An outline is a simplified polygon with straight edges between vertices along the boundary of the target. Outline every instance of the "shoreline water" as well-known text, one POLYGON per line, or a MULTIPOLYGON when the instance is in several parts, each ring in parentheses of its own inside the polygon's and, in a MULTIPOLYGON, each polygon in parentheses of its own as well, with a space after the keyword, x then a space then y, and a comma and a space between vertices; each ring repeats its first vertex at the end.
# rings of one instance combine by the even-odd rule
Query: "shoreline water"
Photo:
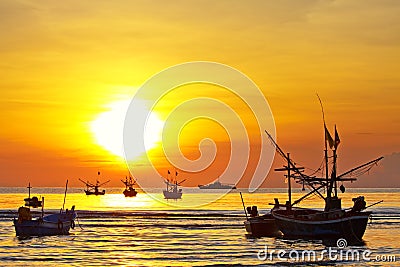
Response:
MULTIPOLYGON (((22 193, 0 193, 0 261, 2 266, 75 266, 202 266, 247 265, 251 266, 270 265, 288 265, 288 257, 283 261, 277 259, 261 261, 256 254, 266 246, 271 250, 314 250, 318 253, 327 248, 321 241, 290 240, 275 238, 249 238, 246 234, 243 224, 245 218, 239 194, 235 192, 227 194, 222 198, 205 206, 191 209, 168 206, 155 200, 143 193, 134 198, 125 198, 120 187, 118 192, 99 196, 87 196, 82 192, 67 194, 66 207, 76 205, 78 216, 77 225, 68 236, 38 237, 21 240, 16 237, 11 221, 18 207, 22 205, 27 194, 26 187, 22 193)), ((368 204, 384 198, 384 202, 371 208, 374 214, 367 227, 364 237, 365 245, 351 248, 371 251, 372 255, 396 255, 400 261, 400 246, 397 241, 400 231, 400 189, 385 190, 375 189, 370 192, 363 192, 358 189, 353 192, 350 188, 343 196, 343 206, 351 205, 351 198, 360 194, 364 195, 368 204)), ((246 205, 258 205, 261 213, 267 212, 270 207, 268 203, 273 201, 272 197, 276 196, 283 200, 287 197, 285 192, 270 193, 243 193, 246 205)), ((334 262, 326 258, 320 262, 306 261, 296 262, 296 265, 329 265, 338 264, 342 266, 393 266, 393 262, 342 261, 334 262)), ((63 203, 63 191, 59 193, 45 194, 46 199, 45 212, 58 212, 63 203)), ((180 203, 189 202, 191 198, 199 197, 206 198, 213 194, 202 191, 200 193, 185 193, 180 203)), ((311 206, 319 205, 321 201, 317 199, 311 199, 304 203, 311 206)))

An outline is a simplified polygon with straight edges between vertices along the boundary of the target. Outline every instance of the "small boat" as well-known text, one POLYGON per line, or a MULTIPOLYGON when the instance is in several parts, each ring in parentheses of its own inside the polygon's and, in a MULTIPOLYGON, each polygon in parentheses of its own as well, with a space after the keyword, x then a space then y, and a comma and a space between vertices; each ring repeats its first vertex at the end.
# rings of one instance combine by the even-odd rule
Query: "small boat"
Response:
MULTIPOLYGON (((271 212, 260 216, 258 211, 257 206, 254 206, 245 208, 245 206, 241 192, 240 193, 241 198, 243 206, 245 212, 246 220, 244 223, 245 228, 249 236, 254 237, 278 237, 282 236, 282 234, 277 226, 276 221, 271 212)), ((276 207, 272 208, 275 209, 276 207)))
POLYGON ((127 177, 126 177, 125 181, 121 180, 123 184, 125 184, 126 187, 123 193, 125 196, 126 197, 135 197, 137 195, 137 191, 133 187, 136 183, 137 182, 133 180, 132 177, 129 177, 129 181, 127 177))
MULTIPOLYGON (((80 181, 86 185, 86 189, 84 189, 85 194, 88 195, 94 195, 96 196, 101 195, 105 195, 105 190, 100 191, 99 188, 99 187, 104 185, 111 181, 109 180, 105 182, 101 183, 100 183, 98 179, 97 179, 95 184, 91 183, 92 182, 86 181, 86 182, 81 179, 79 179, 80 181)), ((98 172, 98 175, 100 175, 100 172, 98 172)))
POLYGON ((260 216, 252 217, 248 219, 244 222, 245 227, 248 234, 253 237, 278 237, 282 236, 282 234, 277 226, 274 218, 271 213, 270 213, 260 216))
POLYGON ((67 186, 66 188, 63 207, 59 213, 44 216, 44 196, 41 201, 42 212, 40 217, 33 219, 29 207, 20 207, 18 210, 18 219, 13 218, 13 222, 16 232, 16 236, 20 237, 41 236, 60 235, 64 235, 69 234, 69 230, 75 228, 75 221, 74 221, 76 217, 75 206, 72 206, 71 210, 66 209, 64 212, 64 208, 67 186))
MULTIPOLYGON (((264 215, 259 216, 257 212, 257 215, 254 215, 247 219, 244 223, 247 232, 250 236, 257 237, 278 237, 282 236, 282 234, 279 229, 274 218, 271 213, 268 213, 264 215)), ((255 207, 257 206, 252 206, 255 207)))
POLYGON ((13 221, 17 237, 18 236, 39 236, 60 235, 64 235, 69 234, 69 230, 75 227, 74 219, 76 218, 75 207, 73 205, 71 210, 61 211, 60 213, 43 216, 43 213, 39 218, 33 219, 30 214, 30 209, 25 207, 20 207, 18 211, 18 219, 13 219, 13 221))
POLYGON ((38 199, 39 198, 35 196, 31 198, 30 193, 30 189, 32 188, 29 182, 27 189, 28 187, 28 198, 26 198, 24 199, 25 203, 25 206, 31 207, 35 208, 42 207, 42 201, 38 199))
MULTIPOLYGON (((182 189, 177 188, 187 179, 185 179, 179 182, 177 181, 176 177, 178 174, 179 173, 175 172, 175 180, 171 179, 164 179, 164 181, 166 185, 166 189, 162 191, 165 199, 181 199, 182 197, 182 189)), ((170 174, 170 172, 168 169, 168 174, 170 174)))
POLYGON ((220 182, 218 180, 213 183, 212 183, 205 185, 199 185, 197 186, 201 189, 236 189, 236 186, 234 185, 228 184, 224 184, 220 182))

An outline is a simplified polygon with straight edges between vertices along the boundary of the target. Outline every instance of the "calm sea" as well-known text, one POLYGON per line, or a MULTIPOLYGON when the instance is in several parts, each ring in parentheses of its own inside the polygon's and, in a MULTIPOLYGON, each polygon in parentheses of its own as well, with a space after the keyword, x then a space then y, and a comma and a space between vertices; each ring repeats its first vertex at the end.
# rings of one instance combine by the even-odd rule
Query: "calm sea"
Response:
MULTIPOLYGON (((370 208, 374 213, 364 236, 365 245, 361 246, 343 248, 341 253, 351 251, 355 255, 340 258, 339 249, 329 257, 324 251, 332 248, 321 241, 287 240, 283 238, 261 238, 255 239, 247 236, 243 226, 244 214, 239 192, 235 190, 220 199, 209 204, 198 207, 186 208, 194 205, 200 200, 214 199, 217 194, 213 190, 184 189, 183 199, 178 201, 169 201, 170 205, 154 200, 151 196, 160 196, 161 189, 152 191, 152 195, 141 192, 134 198, 125 198, 119 189, 108 189, 105 196, 85 196, 81 189, 70 189, 65 203, 68 209, 74 204, 78 212, 78 222, 69 236, 36 237, 28 239, 17 239, 11 220, 27 195, 27 188, 0 188, 0 266, 191 266, 241 265, 246 266, 276 265, 333 266, 400 266, 400 189, 349 189, 342 196, 344 207, 351 207, 351 197, 364 195, 368 205, 384 199, 384 202, 370 208), (315 257, 302 259, 301 254, 305 251, 315 251, 315 257), (279 255, 271 250, 283 250, 284 254, 279 255), (268 257, 264 259, 266 247, 268 257), (360 255, 357 260, 356 253, 360 255)), ((286 199, 285 189, 261 190, 256 193, 242 193, 246 205, 257 205, 263 214, 270 209, 269 203, 277 196, 282 204, 286 199)), ((45 196, 45 210, 49 213, 58 211, 62 206, 64 197, 62 188, 33 188, 32 195, 45 196)), ((322 207, 321 202, 317 197, 303 202, 306 207, 322 207)), ((293 197, 302 195, 298 191, 293 197)))

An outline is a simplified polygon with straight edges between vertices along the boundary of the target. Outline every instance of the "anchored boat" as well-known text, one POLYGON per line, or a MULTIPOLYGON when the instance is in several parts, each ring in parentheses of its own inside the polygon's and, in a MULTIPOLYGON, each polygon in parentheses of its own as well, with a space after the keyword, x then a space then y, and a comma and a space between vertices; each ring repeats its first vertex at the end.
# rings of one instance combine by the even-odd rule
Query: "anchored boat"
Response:
POLYGON ((129 181, 127 177, 126 177, 125 181, 121 180, 123 184, 125 184, 126 187, 123 193, 125 197, 135 197, 137 195, 137 191, 133 187, 136 183, 137 182, 133 180, 132 177, 129 177, 129 181))
MULTIPOLYGON (((325 153, 325 165, 326 177, 318 177, 306 175, 302 172, 304 168, 298 167, 296 163, 291 159, 289 153, 285 154, 281 148, 276 143, 267 131, 268 136, 276 148, 278 153, 287 161, 287 165, 280 169, 274 169, 277 171, 287 171, 286 175, 288 183, 288 193, 289 199, 285 205, 271 211, 278 227, 285 237, 291 237, 309 239, 331 239, 344 238, 349 242, 362 242, 362 238, 366 229, 368 219, 372 212, 364 210, 367 208, 363 195, 352 199, 354 203, 353 207, 344 210, 341 205, 341 200, 338 195, 338 188, 344 193, 345 189, 343 182, 353 181, 357 178, 345 176, 360 175, 370 170, 376 163, 380 161, 383 157, 378 158, 342 174, 337 176, 337 148, 340 142, 338 134, 335 127, 335 141, 331 137, 324 123, 326 140, 325 144, 329 143, 333 149, 333 164, 330 176, 328 170, 328 151, 326 146, 325 153), (324 210, 293 207, 312 194, 316 194, 324 200, 325 206, 324 210), (291 199, 291 180, 308 187, 311 191, 292 203, 291 199), (324 188, 326 193, 325 197, 320 191, 324 188), (337 186, 338 182, 343 184, 339 187, 337 186)), ((378 202, 369 206, 377 204, 378 202)))
MULTIPOLYGON (((41 215, 37 218, 33 219, 29 207, 37 208, 37 205, 25 205, 26 207, 20 207, 18 210, 18 219, 13 218, 13 222, 17 236, 22 237, 39 236, 60 235, 64 235, 69 234, 69 230, 75 228, 75 223, 74 221, 76 217, 75 206, 72 206, 71 210, 64 210, 65 200, 67 189, 68 181, 67 181, 64 199, 64 203, 62 208, 59 213, 44 216, 44 197, 42 198, 41 203, 42 210, 41 215)), ((30 184, 29 189, 30 191, 30 184)))
POLYGON ((35 208, 42 207, 42 201, 38 199, 39 198, 35 196, 31 198, 30 193, 30 189, 32 188, 29 182, 27 189, 28 187, 28 198, 26 198, 24 199, 25 203, 25 206, 31 207, 35 208))
POLYGON ((343 210, 338 193, 338 188, 343 194, 345 191, 344 182, 352 182, 358 180, 354 178, 367 172, 384 157, 380 157, 350 170, 339 175, 337 173, 337 149, 340 142, 339 136, 335 126, 335 139, 332 138, 327 128, 324 120, 325 141, 324 160, 325 177, 317 177, 315 174, 309 175, 304 174, 304 168, 299 166, 290 158, 290 154, 283 151, 268 132, 266 131, 268 137, 276 149, 277 153, 288 163, 282 168, 275 169, 275 171, 284 171, 288 186, 288 200, 285 205, 279 204, 278 199, 275 199, 274 207, 268 215, 260 216, 255 212, 251 212, 254 207, 246 212, 251 215, 245 222, 246 230, 250 233, 256 236, 268 236, 274 227, 272 219, 275 219, 275 224, 285 237, 292 238, 315 239, 331 239, 344 238, 349 242, 360 243, 365 232, 369 216, 373 213, 365 209, 381 202, 377 202, 367 207, 363 195, 352 199, 354 203, 353 207, 343 210), (296 207, 299 203, 311 195, 318 195, 324 202, 325 206, 324 210, 296 207), (293 181, 302 185, 304 191, 306 186, 310 191, 298 199, 292 202, 291 193, 291 182, 293 181), (332 152, 332 161, 331 172, 329 172, 328 144, 332 152), (326 195, 320 193, 325 189, 326 195), (340 187, 337 183, 341 183, 340 187))
POLYGON ((170 173, 169 169, 168 172, 168 178, 166 179, 164 179, 164 181, 166 185, 166 189, 162 191, 165 199, 181 199, 183 194, 182 189, 178 188, 186 179, 183 180, 179 182, 177 181, 176 177, 178 174, 179 173, 175 172, 175 179, 169 179, 170 173))
MULTIPOLYGON (((105 195, 105 190, 99 190, 99 187, 104 185, 111 181, 109 180, 105 182, 101 183, 100 183, 98 179, 97 179, 95 184, 91 183, 92 182, 86 181, 86 182, 81 179, 79 179, 80 181, 86 185, 86 189, 84 189, 85 194, 88 195, 94 195, 96 196, 101 195, 105 195)), ((100 175, 100 172, 98 172, 98 175, 100 175)))

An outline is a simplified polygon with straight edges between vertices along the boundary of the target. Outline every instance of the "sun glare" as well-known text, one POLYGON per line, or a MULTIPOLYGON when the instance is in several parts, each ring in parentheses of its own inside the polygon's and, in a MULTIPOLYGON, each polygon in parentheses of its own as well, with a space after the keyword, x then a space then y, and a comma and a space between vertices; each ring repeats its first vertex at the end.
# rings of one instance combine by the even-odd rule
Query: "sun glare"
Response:
MULTIPOLYGON (((111 153, 122 158, 124 157, 123 140, 123 132, 125 116, 131 100, 124 100, 111 103, 108 106, 109 110, 98 115, 96 119, 91 124, 91 130, 98 144, 111 153)), ((146 125, 144 140, 146 151, 135 151, 135 155, 138 157, 147 151, 153 148, 161 141, 162 135, 162 131, 164 123, 160 120, 156 113, 151 112, 146 125)), ((149 111, 144 102, 141 105, 140 109, 147 114, 149 111)))

